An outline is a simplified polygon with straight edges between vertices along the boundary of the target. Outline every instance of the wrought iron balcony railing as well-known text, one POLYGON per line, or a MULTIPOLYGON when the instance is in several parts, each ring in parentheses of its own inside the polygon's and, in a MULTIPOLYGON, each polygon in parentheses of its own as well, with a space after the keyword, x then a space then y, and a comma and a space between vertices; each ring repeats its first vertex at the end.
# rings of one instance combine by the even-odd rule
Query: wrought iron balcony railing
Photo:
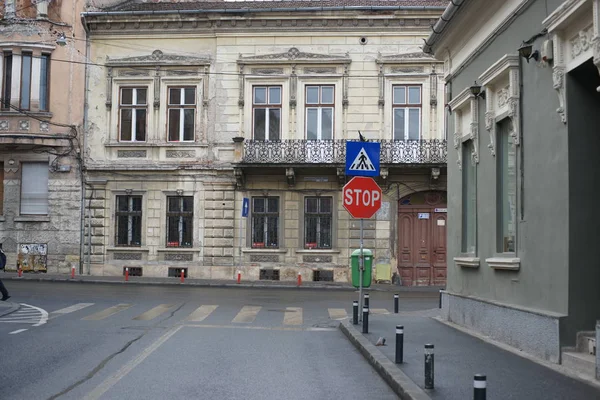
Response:
MULTIPOLYGON (((243 150, 242 163, 251 164, 341 164, 345 163, 346 140, 289 140, 267 141, 248 140, 243 143, 243 150)), ((447 141, 439 139, 429 140, 407 140, 403 141, 389 140, 381 140, 381 149, 380 164, 445 164, 447 160, 447 141)))

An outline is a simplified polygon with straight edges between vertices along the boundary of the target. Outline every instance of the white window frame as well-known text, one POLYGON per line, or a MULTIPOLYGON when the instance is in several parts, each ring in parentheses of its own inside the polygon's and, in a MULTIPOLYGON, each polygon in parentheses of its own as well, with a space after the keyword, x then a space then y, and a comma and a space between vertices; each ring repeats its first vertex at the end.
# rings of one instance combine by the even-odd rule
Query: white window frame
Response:
POLYGON ((304 84, 304 91, 305 112, 304 129, 304 136, 306 140, 333 140, 335 136, 335 125, 336 117, 335 119, 336 89, 335 84, 304 84), (331 109, 332 118, 331 125, 331 138, 324 139, 322 129, 322 115, 324 109, 331 109), (317 110, 317 139, 308 139, 308 116, 309 110, 317 110), (309 103, 307 92, 310 87, 318 87, 318 103, 309 103), (333 98, 331 103, 322 103, 322 89, 326 87, 331 88, 333 93, 333 98))
POLYGON ((175 87, 171 85, 167 87, 166 101, 167 105, 167 123, 166 127, 167 141, 172 143, 185 142, 195 142, 195 137, 197 122, 196 124, 198 105, 198 100, 197 87, 193 85, 179 85, 175 87), (178 140, 170 140, 170 115, 172 110, 179 110, 179 136, 178 140), (184 123, 185 110, 192 109, 194 110, 192 133, 192 139, 185 140, 184 123), (180 104, 174 104, 170 103, 170 94, 171 90, 176 90, 180 89, 180 104), (185 89, 193 89, 194 95, 194 103, 186 104, 185 101, 185 89))
POLYGON ((48 162, 43 162, 31 161, 31 162, 21 162, 21 179, 20 202, 20 215, 48 215, 49 211, 48 191, 49 175, 49 171, 48 162), (43 176, 36 178, 35 182, 32 182, 32 177, 26 175, 34 172, 42 173, 43 176), (37 201, 41 204, 33 204, 37 201), (32 190, 34 189, 46 189, 42 190, 32 190))
POLYGON ((423 113, 422 111, 423 107, 423 86, 418 84, 392 84, 392 134, 393 140, 420 140, 423 136, 423 125, 422 121, 423 113), (398 109, 404 109, 404 136, 402 139, 396 138, 395 132, 396 128, 395 117, 395 111, 398 109), (418 131, 418 139, 410 139, 410 122, 409 118, 411 110, 418 110, 419 114, 418 131), (419 103, 409 103, 409 89, 416 86, 419 90, 419 103), (405 96, 404 103, 395 102, 394 89, 400 87, 405 88, 405 96))
POLYGON ((282 119, 283 115, 283 87, 280 85, 252 85, 252 114, 251 118, 252 122, 252 137, 255 141, 260 139, 255 139, 255 109, 265 109, 265 136, 264 141, 275 140, 282 140, 283 123, 282 119), (269 137, 270 129, 270 123, 269 110, 278 108, 280 112, 279 123, 279 139, 272 139, 269 137), (266 89, 266 103, 255 103, 255 97, 256 89, 261 88, 266 89), (270 102, 270 88, 277 88, 280 90, 279 97, 279 103, 270 102))
POLYGON ((149 129, 149 116, 150 112, 148 107, 150 91, 149 87, 141 85, 124 85, 118 87, 118 130, 117 128, 118 141, 125 143, 139 142, 143 143, 148 141, 149 129), (123 140, 121 136, 122 112, 125 109, 137 110, 145 107, 146 113, 146 118, 144 140, 138 140, 136 136, 137 113, 132 111, 131 134, 131 140, 123 140), (122 91, 125 89, 132 89, 132 104, 122 104, 122 91), (146 100, 145 104, 137 104, 137 91, 141 89, 146 90, 146 100))

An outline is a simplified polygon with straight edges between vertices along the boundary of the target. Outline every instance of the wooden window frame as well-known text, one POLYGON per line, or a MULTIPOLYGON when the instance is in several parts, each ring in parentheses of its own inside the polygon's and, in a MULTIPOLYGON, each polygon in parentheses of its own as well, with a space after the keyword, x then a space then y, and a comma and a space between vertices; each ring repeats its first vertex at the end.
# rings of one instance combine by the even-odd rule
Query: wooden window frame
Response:
POLYGON ((283 89, 282 85, 252 85, 252 136, 254 140, 262 140, 266 141, 277 140, 281 140, 282 132, 282 123, 283 111, 282 107, 283 103, 283 89), (265 139, 255 139, 255 109, 265 109, 265 139), (270 139, 269 134, 270 122, 269 111, 273 109, 279 110, 279 137, 276 139, 270 139), (257 88, 264 88, 266 91, 266 103, 256 103, 255 98, 256 100, 255 92, 257 88), (270 100, 270 88, 279 88, 279 103, 272 103, 270 100))
POLYGON ((419 140, 422 138, 423 120, 423 86, 419 84, 394 84, 392 87, 392 139, 398 141, 415 140, 419 140), (411 109, 419 109, 419 126, 418 139, 410 139, 410 122, 409 118, 411 109), (405 117, 404 138, 396 138, 395 131, 396 131, 395 112, 398 109, 403 109, 405 117), (410 88, 419 88, 419 103, 409 103, 409 92, 410 88), (404 103, 396 102, 394 93, 396 88, 405 88, 405 94, 404 103))
POLYGON ((308 85, 305 85, 304 101, 305 117, 305 132, 304 132, 306 140, 333 140, 335 137, 335 120, 336 88, 335 84, 312 84, 308 85), (322 111, 326 108, 331 109, 332 118, 331 129, 331 138, 325 139, 322 138, 322 111), (317 139, 308 139, 308 113, 309 109, 317 109, 317 139), (326 87, 331 88, 333 93, 332 103, 322 103, 322 89, 326 87), (318 88, 318 103, 308 103, 308 88, 318 88))
POLYGON ((278 249, 280 240, 280 228, 279 230, 281 202, 279 196, 257 196, 251 198, 251 227, 250 231, 251 239, 251 248, 259 248, 278 249), (257 222, 260 217, 264 217, 262 224, 263 242, 257 242, 254 235, 257 222), (265 210, 262 212, 255 211, 255 201, 261 199, 265 201, 265 210), (268 201, 271 199, 277 199, 277 212, 268 211, 268 201), (267 243, 269 238, 273 236, 269 234, 269 227, 274 226, 276 230, 274 237, 275 237, 276 243, 272 244, 267 243), (272 221, 273 217, 276 221, 272 221))
POLYGON ((194 228, 193 224, 194 218, 194 214, 193 210, 194 204, 194 196, 167 196, 166 221, 166 247, 173 248, 189 248, 193 247, 193 236, 194 228), (179 236, 177 241, 170 240, 169 236, 170 228, 170 217, 176 217, 179 219, 178 223, 183 224, 183 219, 189 219, 189 227, 191 238, 189 244, 183 244, 183 239, 184 235, 183 231, 179 231, 179 236), (184 199, 191 199, 192 208, 191 211, 183 211, 183 203, 184 199), (170 211, 169 205, 171 200, 176 200, 180 202, 178 211, 170 211))
POLYGON ((2 101, 0 106, 3 111, 11 110, 12 85, 12 81, 14 78, 12 75, 12 67, 14 59, 14 54, 10 51, 4 51, 3 56, 2 91, 2 101), (8 61, 10 58, 10 67, 8 61))
POLYGON ((304 249, 332 249, 333 235, 333 217, 334 213, 333 208, 334 205, 333 196, 308 196, 304 198, 304 249), (307 232, 310 218, 316 218, 315 229, 316 227, 315 238, 316 242, 308 242, 307 232), (329 232, 328 245, 321 245, 323 241, 321 237, 323 222, 324 224, 323 218, 329 218, 329 232), (317 212, 309 212, 307 208, 307 202, 313 199, 317 199, 317 212), (324 199, 330 199, 330 212, 321 212, 321 201, 324 199))
POLYGON ((45 112, 50 112, 50 94, 51 62, 51 53, 42 53, 40 61, 40 79, 42 79, 42 64, 43 60, 46 60, 46 77, 45 75, 46 83, 46 89, 43 93, 43 88, 40 81, 39 110, 45 112), (42 108, 42 99, 45 98, 46 106, 42 108))
POLYGON ((143 216, 143 195, 132 195, 124 194, 115 196, 115 247, 141 247, 143 232, 142 230, 143 226, 142 216, 143 216), (132 217, 139 216, 140 244, 132 244, 133 237, 129 238, 129 234, 126 244, 119 243, 119 218, 124 216, 128 217, 128 231, 132 228, 133 224, 132 217), (127 198, 128 211, 119 211, 118 205, 119 205, 119 197, 123 197, 127 198), (140 210, 132 210, 133 206, 133 199, 136 198, 140 200, 140 210))

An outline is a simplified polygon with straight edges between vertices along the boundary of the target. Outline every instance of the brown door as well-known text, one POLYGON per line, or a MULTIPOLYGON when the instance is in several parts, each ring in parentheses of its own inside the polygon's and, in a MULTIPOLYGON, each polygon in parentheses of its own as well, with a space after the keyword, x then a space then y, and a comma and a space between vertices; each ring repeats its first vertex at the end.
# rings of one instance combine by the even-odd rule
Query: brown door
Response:
POLYGON ((446 213, 445 204, 427 205, 406 205, 400 204, 398 222, 398 269, 403 286, 424 286, 433 285, 445 286, 446 282, 446 213))

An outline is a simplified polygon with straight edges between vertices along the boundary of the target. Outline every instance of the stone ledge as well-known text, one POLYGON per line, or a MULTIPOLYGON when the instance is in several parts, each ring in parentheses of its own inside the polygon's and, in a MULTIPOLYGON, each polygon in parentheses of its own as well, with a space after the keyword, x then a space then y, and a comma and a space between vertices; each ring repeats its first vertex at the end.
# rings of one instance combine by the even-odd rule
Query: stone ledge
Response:
POLYGON ((341 253, 341 250, 327 249, 299 249, 295 251, 298 254, 337 254, 341 253))
POLYGON ((50 222, 50 216, 46 215, 42 215, 38 216, 30 215, 32 216, 16 216, 14 219, 15 222, 50 222))
POLYGON ((160 253, 161 252, 174 252, 187 253, 198 252, 201 250, 198 248, 191 248, 173 247, 170 247, 166 248, 157 248, 156 251, 160 253))
POLYGON ((121 252, 136 252, 134 251, 143 252, 149 252, 149 248, 145 247, 107 247, 106 250, 108 252, 112 251, 121 252))
POLYGON ((480 259, 477 257, 454 257, 453 259, 455 263, 455 265, 460 267, 475 268, 479 268, 480 264, 480 259))
POLYGON ((431 400, 431 398, 414 382, 406 375, 394 364, 378 349, 370 342, 352 325, 350 321, 346 320, 340 322, 339 328, 352 343, 399 397, 404 400, 431 400))
POLYGON ((493 257, 485 259, 485 260, 489 267, 494 269, 505 270, 513 270, 518 271, 520 268, 520 258, 508 257, 493 257))
POLYGON ((244 253, 280 253, 282 254, 287 253, 288 249, 272 249, 264 248, 266 249, 260 248, 246 248, 242 249, 243 254, 244 253))

